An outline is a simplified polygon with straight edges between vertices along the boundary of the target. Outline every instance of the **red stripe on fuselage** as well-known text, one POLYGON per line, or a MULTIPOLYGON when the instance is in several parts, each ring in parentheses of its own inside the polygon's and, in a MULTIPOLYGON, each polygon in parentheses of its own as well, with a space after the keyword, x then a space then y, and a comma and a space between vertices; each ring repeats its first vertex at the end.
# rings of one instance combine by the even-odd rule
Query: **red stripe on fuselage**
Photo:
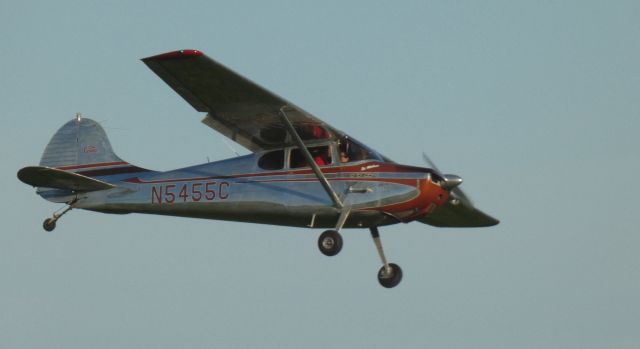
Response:
MULTIPOLYGON (((364 178, 356 178, 349 177, 345 178, 331 178, 327 180, 332 181, 345 181, 372 182, 380 182, 398 184, 406 185, 415 187, 418 179, 414 178, 378 178, 374 177, 364 178)), ((243 182, 238 183, 272 183, 295 182, 318 182, 317 178, 306 178, 304 179, 283 179, 263 180, 259 180, 243 182)))
MULTIPOLYGON (((351 173, 429 173, 433 171, 424 168, 375 162, 370 162, 357 165, 321 168, 322 174, 351 173)), ((174 182, 197 181, 213 179, 228 179, 254 177, 284 176, 291 175, 307 175, 314 174, 310 167, 298 170, 279 171, 271 172, 262 172, 231 175, 214 176, 152 180, 144 180, 137 177, 125 180, 127 182, 141 184, 152 184, 170 182, 174 182)), ((350 177, 343 180, 362 180, 367 178, 354 177, 350 177)))

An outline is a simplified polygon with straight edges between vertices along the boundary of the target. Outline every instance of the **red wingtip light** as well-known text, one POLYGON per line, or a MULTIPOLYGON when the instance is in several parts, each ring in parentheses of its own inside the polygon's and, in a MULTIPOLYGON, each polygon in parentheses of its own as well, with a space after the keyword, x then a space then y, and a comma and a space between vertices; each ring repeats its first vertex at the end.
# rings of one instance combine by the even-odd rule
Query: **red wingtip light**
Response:
POLYGON ((161 54, 145 58, 143 60, 163 60, 180 59, 193 58, 204 55, 201 51, 192 49, 186 49, 184 50, 174 51, 161 54))

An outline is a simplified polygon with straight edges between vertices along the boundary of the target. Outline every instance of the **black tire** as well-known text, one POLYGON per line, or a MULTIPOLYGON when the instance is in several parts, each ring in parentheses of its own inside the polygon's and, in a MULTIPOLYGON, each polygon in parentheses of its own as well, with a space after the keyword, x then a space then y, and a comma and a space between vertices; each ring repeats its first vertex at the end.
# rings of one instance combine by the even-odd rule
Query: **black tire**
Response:
POLYGON ((46 218, 43 223, 43 227, 45 231, 50 232, 54 230, 56 226, 56 221, 51 218, 46 218))
POLYGON ((329 256, 333 256, 337 254, 341 251, 343 243, 342 237, 337 231, 333 230, 327 230, 321 234, 318 240, 318 246, 320 250, 324 255, 329 256))
POLYGON ((389 263, 389 267, 391 268, 391 272, 388 274, 385 269, 384 264, 381 268, 378 273, 378 280, 381 285, 386 288, 392 288, 396 286, 401 282, 403 274, 401 269, 398 265, 393 263, 389 263))

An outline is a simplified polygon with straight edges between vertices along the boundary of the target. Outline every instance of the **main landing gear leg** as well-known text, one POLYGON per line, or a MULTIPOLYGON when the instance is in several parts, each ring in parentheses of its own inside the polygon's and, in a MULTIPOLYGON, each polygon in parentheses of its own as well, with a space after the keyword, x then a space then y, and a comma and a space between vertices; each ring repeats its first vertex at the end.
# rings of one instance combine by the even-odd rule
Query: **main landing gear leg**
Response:
POLYGON ((377 227, 371 227, 370 231, 378 252, 380 258, 383 264, 381 268, 378 273, 378 280, 381 285, 386 288, 392 288, 398 285, 402 279, 402 269, 396 264, 392 263, 388 263, 384 253, 382 245, 377 227))
POLYGON ((335 191, 307 148, 305 144, 288 117, 286 111, 288 105, 283 105, 278 114, 283 124, 300 151, 309 166, 310 166, 319 182, 330 198, 333 202, 335 207, 341 212, 335 230, 328 230, 321 234, 318 241, 318 246, 321 252, 328 256, 333 256, 340 252, 342 245, 342 238, 338 232, 342 227, 348 216, 350 210, 344 206, 336 191, 335 191))
POLYGON ((45 231, 50 232, 54 230, 55 229, 57 220, 61 218, 62 216, 68 212, 73 209, 74 205, 77 201, 77 199, 74 199, 74 200, 68 203, 68 207, 67 207, 62 211, 59 213, 54 213, 51 218, 49 218, 45 219, 43 223, 43 227, 45 231))
POLYGON ((344 207, 341 211, 338 221, 334 230, 327 230, 321 234, 318 240, 318 246, 320 250, 324 255, 329 256, 334 256, 340 252, 343 244, 343 241, 339 231, 344 225, 349 215, 350 211, 350 207, 344 207))

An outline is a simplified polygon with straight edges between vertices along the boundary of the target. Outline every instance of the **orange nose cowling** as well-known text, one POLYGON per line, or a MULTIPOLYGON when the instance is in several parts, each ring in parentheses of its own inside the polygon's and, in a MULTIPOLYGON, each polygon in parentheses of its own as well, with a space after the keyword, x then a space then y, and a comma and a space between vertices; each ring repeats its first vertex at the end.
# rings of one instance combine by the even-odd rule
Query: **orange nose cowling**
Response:
POLYGON ((438 207, 446 203, 449 196, 449 192, 442 188, 430 179, 426 178, 418 181, 418 189, 420 190, 420 194, 418 197, 419 202, 418 205, 419 210, 414 216, 410 217, 411 220, 423 217, 431 213, 438 207))
POLYGON ((449 193, 438 185, 434 183, 428 178, 417 179, 416 187, 419 192, 418 196, 408 201, 401 203, 385 207, 384 211, 391 214, 403 222, 408 222, 425 216, 432 212, 439 206, 447 202, 449 195, 449 193))

